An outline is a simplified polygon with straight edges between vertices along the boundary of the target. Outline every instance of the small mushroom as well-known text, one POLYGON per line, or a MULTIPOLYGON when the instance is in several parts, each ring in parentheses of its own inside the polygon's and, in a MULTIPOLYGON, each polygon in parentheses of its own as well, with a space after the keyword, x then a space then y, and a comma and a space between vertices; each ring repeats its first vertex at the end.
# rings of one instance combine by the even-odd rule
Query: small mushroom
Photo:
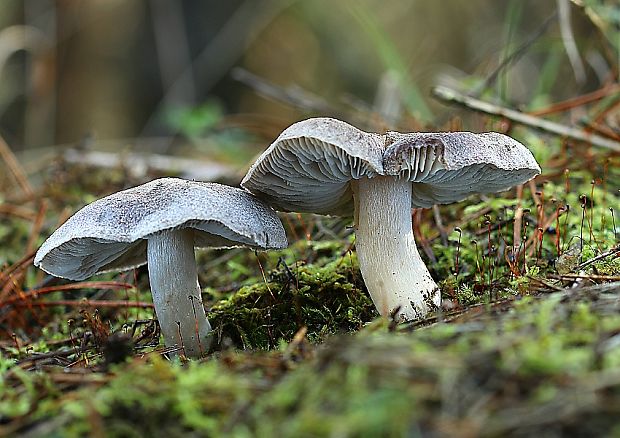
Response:
POLYGON ((35 255, 34 264, 52 275, 73 280, 83 280, 97 273, 126 270, 148 263, 149 276, 155 311, 167 346, 181 346, 188 357, 198 357, 209 348, 211 328, 205 313, 197 276, 194 248, 246 246, 257 249, 279 249, 287 246, 286 236, 280 220, 272 209, 244 190, 218 184, 189 181, 175 178, 162 178, 111 195, 96 201, 79 210, 47 239, 35 255))
POLYGON ((354 214, 356 230, 356 248, 363 277, 373 301, 382 315, 392 314, 398 309, 396 317, 401 320, 412 320, 423 316, 432 308, 441 304, 440 292, 418 252, 412 230, 411 209, 455 202, 475 193, 498 192, 526 181, 540 172, 540 168, 527 148, 512 138, 498 133, 475 134, 468 132, 421 133, 404 134, 392 132, 381 135, 362 131, 344 122, 329 118, 313 118, 293 124, 281 134, 251 167, 240 185, 279 210, 335 215, 354 214))

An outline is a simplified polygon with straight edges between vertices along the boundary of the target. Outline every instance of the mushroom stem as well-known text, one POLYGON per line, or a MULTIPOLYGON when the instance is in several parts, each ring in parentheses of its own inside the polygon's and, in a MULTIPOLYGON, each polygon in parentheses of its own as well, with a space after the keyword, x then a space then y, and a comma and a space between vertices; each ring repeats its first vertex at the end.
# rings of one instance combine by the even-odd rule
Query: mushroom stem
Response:
POLYGON ((203 306, 197 273, 194 250, 194 232, 189 229, 171 229, 148 237, 147 252, 149 276, 155 310, 165 342, 167 347, 182 346, 186 357, 200 357, 209 348, 211 326, 207 319, 203 306))
POLYGON ((412 229, 411 206, 412 182, 405 180, 399 180, 392 177, 379 176, 374 178, 360 178, 355 185, 356 248, 362 274, 369 293, 381 315, 388 317, 396 308, 400 308, 395 316, 398 320, 413 320, 424 316, 430 308, 440 305, 440 292, 419 254, 415 242, 412 229))

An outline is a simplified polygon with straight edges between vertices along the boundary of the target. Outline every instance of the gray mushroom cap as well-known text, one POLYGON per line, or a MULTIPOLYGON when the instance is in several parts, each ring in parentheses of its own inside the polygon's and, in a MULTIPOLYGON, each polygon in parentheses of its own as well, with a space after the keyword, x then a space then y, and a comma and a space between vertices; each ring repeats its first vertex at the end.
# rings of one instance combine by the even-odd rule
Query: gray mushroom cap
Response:
POLYGON ((530 151, 519 142, 508 136, 493 132, 484 133, 458 132, 420 133, 403 134, 389 131, 386 136, 388 146, 383 157, 384 174, 407 179, 413 182, 412 199, 412 208, 429 207, 435 204, 445 204, 459 201, 475 193, 488 193, 502 191, 529 180, 542 171, 530 151))
POLYGON ((126 270, 146 263, 147 237, 166 230, 188 228, 195 230, 195 247, 225 247, 246 246, 257 249, 280 249, 288 245, 281 221, 270 207, 243 190, 219 184, 189 181, 175 178, 163 178, 110 195, 87 205, 71 217, 46 240, 35 256, 34 264, 52 275, 75 280, 81 280, 101 272, 126 270))
POLYGON ((420 133, 403 134, 391 131, 383 135, 364 132, 344 122, 329 118, 314 118, 295 123, 285 130, 256 161, 245 176, 241 185, 277 209, 283 211, 312 212, 322 214, 349 215, 353 214, 353 196, 350 182, 363 177, 390 176, 409 179, 413 184, 412 207, 417 208, 459 201, 472 194, 502 191, 528 180, 540 172, 540 168, 529 150, 519 142, 505 135, 493 132, 478 134, 466 132, 420 133))
POLYGON ((340 215, 352 214, 352 191, 349 183, 351 179, 358 179, 362 177, 371 177, 382 174, 383 139, 380 135, 364 132, 347 123, 331 118, 312 118, 294 124, 284 130, 281 134, 257 160, 249 170, 241 184, 245 188, 257 195, 278 210, 285 211, 300 211, 340 215))

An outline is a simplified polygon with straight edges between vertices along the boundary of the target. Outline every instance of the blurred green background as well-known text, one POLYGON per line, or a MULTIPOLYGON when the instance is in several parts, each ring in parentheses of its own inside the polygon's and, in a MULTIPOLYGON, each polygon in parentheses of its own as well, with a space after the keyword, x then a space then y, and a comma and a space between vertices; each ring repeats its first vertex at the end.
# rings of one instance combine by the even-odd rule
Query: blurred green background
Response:
MULTIPOLYGON (((530 110, 601 87, 615 71, 613 42, 606 41, 583 8, 567 1, 572 29, 583 71, 571 64, 563 41, 557 13, 559 2, 532 0, 424 0, 382 1, 377 0, 305 1, 281 0, 179 1, 159 0, 2 0, 0 7, 0 133, 15 151, 53 145, 78 144, 85 139, 120 140, 109 147, 120 147, 137 138, 180 138, 220 158, 243 161, 264 147, 279 131, 294 121, 314 115, 334 115, 367 128, 372 126, 373 105, 381 82, 396 76, 403 113, 394 124, 408 130, 432 125, 439 126, 460 112, 432 100, 429 91, 433 85, 442 84, 489 95, 493 100, 530 110), (503 59, 525 45, 525 51, 493 80, 487 80, 503 59), (239 128, 241 135, 230 142, 231 128, 239 128), (239 137, 247 154, 238 155, 239 137), (202 140, 215 133, 221 134, 209 143, 202 140)), ((169 152, 172 142, 146 142, 143 146, 155 152, 169 152)), ((464 125, 473 130, 485 128, 473 118, 464 125)), ((613 8, 613 2, 589 2, 600 8, 613 8)))

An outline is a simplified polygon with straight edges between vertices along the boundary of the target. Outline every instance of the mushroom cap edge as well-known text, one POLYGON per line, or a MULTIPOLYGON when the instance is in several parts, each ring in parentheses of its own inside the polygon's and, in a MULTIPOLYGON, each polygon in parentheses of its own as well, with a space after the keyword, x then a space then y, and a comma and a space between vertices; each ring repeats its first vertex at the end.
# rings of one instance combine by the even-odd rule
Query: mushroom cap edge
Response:
POLYGON ((146 240, 149 235, 172 229, 189 228, 196 230, 196 247, 223 247, 246 246, 257 249, 281 249, 288 245, 282 224, 273 209, 244 190, 219 184, 190 181, 174 178, 162 178, 105 197, 87 205, 73 215, 46 240, 35 255, 34 265, 53 275, 74 280, 81 280, 101 272, 128 270, 146 263, 146 240), (225 212, 234 212, 231 217, 225 212))

